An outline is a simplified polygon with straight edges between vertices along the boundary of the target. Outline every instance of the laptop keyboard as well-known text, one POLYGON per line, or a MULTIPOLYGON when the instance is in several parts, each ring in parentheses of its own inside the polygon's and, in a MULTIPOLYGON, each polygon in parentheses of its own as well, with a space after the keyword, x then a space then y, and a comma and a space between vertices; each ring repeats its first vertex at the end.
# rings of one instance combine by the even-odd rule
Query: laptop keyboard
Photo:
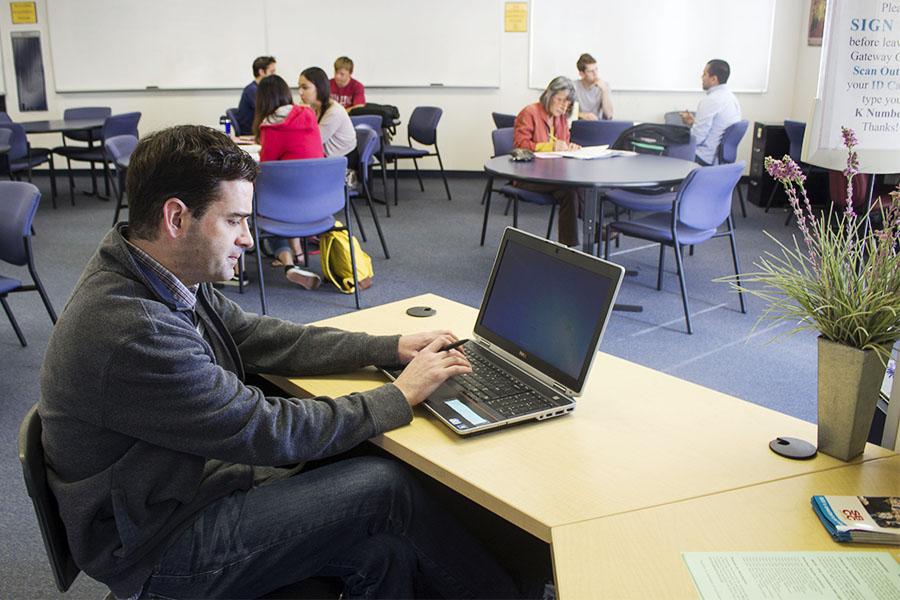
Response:
POLYGON ((472 366, 472 373, 457 376, 453 379, 473 398, 481 401, 506 418, 529 414, 569 403, 566 398, 559 398, 559 402, 555 402, 531 388, 477 353, 466 350, 465 353, 472 366))

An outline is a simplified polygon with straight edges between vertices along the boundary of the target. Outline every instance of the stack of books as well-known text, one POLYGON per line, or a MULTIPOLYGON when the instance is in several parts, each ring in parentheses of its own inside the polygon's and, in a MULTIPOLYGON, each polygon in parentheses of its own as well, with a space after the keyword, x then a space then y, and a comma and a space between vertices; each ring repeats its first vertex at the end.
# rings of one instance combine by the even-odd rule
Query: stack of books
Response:
POLYGON ((875 497, 871 496, 830 496, 816 495, 811 498, 812 507, 834 540, 840 542, 855 542, 900 545, 900 496, 875 497))

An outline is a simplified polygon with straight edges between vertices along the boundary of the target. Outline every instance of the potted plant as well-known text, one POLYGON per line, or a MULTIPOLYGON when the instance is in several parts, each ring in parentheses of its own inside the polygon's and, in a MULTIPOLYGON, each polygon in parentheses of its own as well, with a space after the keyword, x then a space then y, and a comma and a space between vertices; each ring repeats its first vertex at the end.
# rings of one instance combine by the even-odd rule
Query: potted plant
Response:
POLYGON ((844 171, 847 183, 847 206, 842 212, 831 209, 817 217, 812 210, 804 185, 805 177, 800 167, 786 155, 780 161, 767 156, 765 163, 766 171, 783 185, 804 240, 785 244, 766 233, 779 246, 775 252, 768 252, 755 263, 756 272, 726 278, 732 286, 766 301, 767 305, 761 318, 795 323, 791 333, 807 330, 818 331, 818 450, 847 462, 863 452, 876 407, 878 393, 893 346, 900 334, 900 192, 894 190, 880 208, 883 226, 879 231, 870 227, 869 214, 858 216, 854 210, 852 200, 852 182, 859 169, 855 133, 842 127, 843 141, 848 151, 847 167, 844 171))

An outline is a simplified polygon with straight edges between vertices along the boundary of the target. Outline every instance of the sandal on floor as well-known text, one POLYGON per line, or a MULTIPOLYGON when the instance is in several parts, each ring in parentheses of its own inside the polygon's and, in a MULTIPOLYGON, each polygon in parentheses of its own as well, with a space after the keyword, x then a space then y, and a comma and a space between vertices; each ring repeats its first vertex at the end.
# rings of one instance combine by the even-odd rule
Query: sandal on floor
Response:
MULTIPOLYGON (((289 267, 294 265, 285 265, 277 258, 272 261, 271 266, 276 268, 279 267, 289 267)), ((304 262, 303 258, 303 254, 298 254, 294 256, 295 260, 295 265, 301 264, 304 262)))
POLYGON ((295 265, 285 266, 285 276, 289 281, 302 287, 308 290, 312 290, 318 288, 321 284, 321 277, 315 273, 301 268, 295 265))

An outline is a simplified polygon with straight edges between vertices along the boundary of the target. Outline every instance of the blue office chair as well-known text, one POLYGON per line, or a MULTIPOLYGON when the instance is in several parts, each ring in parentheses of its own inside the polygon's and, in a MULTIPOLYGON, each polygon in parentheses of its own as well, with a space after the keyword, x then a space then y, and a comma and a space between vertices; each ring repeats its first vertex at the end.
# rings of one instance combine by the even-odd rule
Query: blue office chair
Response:
POLYGON ((118 222, 120 211, 127 207, 123 202, 127 170, 131 156, 138 143, 138 137, 130 135, 120 135, 107 138, 104 143, 106 153, 116 170, 116 181, 114 181, 114 191, 116 195, 117 201, 113 222, 113 226, 118 222))
POLYGON ((369 169, 373 162, 376 152, 380 145, 379 134, 369 126, 362 125, 355 127, 357 138, 357 147, 359 158, 357 169, 358 178, 362 190, 349 190, 349 196, 354 213, 359 224, 360 234, 364 241, 367 241, 361 221, 352 202, 352 198, 363 197, 369 207, 383 250, 386 260, 390 257, 384 236, 376 213, 374 208, 370 191, 369 178, 369 169))
POLYGON ((0 260, 17 266, 26 266, 34 284, 25 284, 17 279, 0 275, 0 302, 22 346, 28 345, 6 300, 8 293, 31 291, 38 291, 52 321, 55 325, 57 316, 35 268, 34 259, 31 243, 32 224, 41 196, 38 188, 29 183, 19 182, 0 182, 0 260))
POLYGON ((236 136, 251 135, 251 131, 246 132, 242 130, 238 117, 238 108, 230 108, 225 111, 226 118, 230 121, 232 130, 231 133, 236 136))
POLYGON ((624 131, 634 126, 633 121, 615 120, 599 120, 595 121, 577 120, 572 123, 570 134, 571 142, 583 146, 592 146, 607 145, 612 146, 624 131))
MULTIPOLYGON (((99 163, 103 165, 106 188, 106 193, 110 194, 110 187, 111 175, 108 162, 110 160, 105 151, 105 140, 120 135, 129 135, 139 137, 137 126, 141 117, 141 112, 130 112, 110 116, 106 118, 100 132, 99 146, 93 147, 83 147, 63 146, 52 149, 54 153, 65 156, 70 165, 73 160, 88 162, 92 164, 99 163)), ((69 171, 70 199, 74 205, 74 178, 70 167, 69 171)), ((96 193, 96 184, 94 180, 94 193, 96 193)))
MULTIPOLYGON (((741 120, 726 128, 720 141, 715 158, 714 164, 734 164, 737 158, 737 149, 747 130, 749 125, 749 120, 741 120)), ((743 196, 740 185, 736 186, 742 215, 745 219, 747 215, 743 196)))
POLYGON ((509 128, 513 128, 515 123, 516 115, 502 113, 496 112, 492 112, 491 115, 496 129, 509 128))
MULTIPOLYGON (((349 203, 345 181, 347 160, 345 156, 316 159, 273 161, 260 163, 260 172, 255 184, 253 211, 254 239, 259 243, 263 237, 304 238, 334 230, 346 230, 352 240, 349 203), (345 225, 337 226, 333 214, 343 210, 345 225)), ((262 312, 267 314, 262 256, 262 252, 256 251, 262 312)), ((351 242, 350 250, 356 308, 360 308, 359 291, 354 246, 351 242)))
MULTIPOLYGON (((546 238, 550 238, 555 213, 556 201, 552 195, 530 191, 518 188, 508 182, 496 190, 493 186, 494 178, 489 175, 483 196, 483 202, 485 206, 484 217, 481 235, 480 245, 484 246, 486 233, 486 229, 490 212, 491 197, 493 192, 497 192, 505 196, 513 203, 513 227, 518 227, 518 201, 523 201, 541 205, 550 205, 551 207, 546 238)), ((492 141, 494 153, 494 157, 508 155, 514 147, 514 128, 500 128, 492 131, 492 141)))
POLYGON ((386 216, 390 218, 390 205, 387 199, 386 163, 384 155, 384 146, 382 142, 383 135, 382 128, 383 121, 381 115, 363 115, 355 116, 351 115, 350 118, 355 128, 363 125, 369 127, 378 134, 377 143, 374 157, 377 158, 383 189, 386 216))
MULTIPOLYGON (((104 119, 110 116, 112 111, 110 107, 78 107, 64 110, 63 116, 65 120, 88 119, 104 119)), ((92 130, 65 132, 62 135, 63 146, 67 146, 67 140, 87 143, 85 145, 76 145, 75 148, 94 148, 101 143, 99 128, 92 130)), ((90 167, 93 191, 97 190, 95 163, 90 163, 90 167)), ((70 158, 66 157, 68 170, 70 173, 72 168, 70 158)))
POLYGON ((57 193, 55 169, 51 150, 46 148, 35 148, 30 145, 25 131, 21 124, 10 122, 0 122, 0 129, 8 129, 10 133, 8 143, 10 148, 6 155, 8 172, 10 176, 20 180, 22 172, 26 172, 28 181, 32 181, 32 168, 48 162, 51 187, 51 202, 55 210, 57 193))
MULTIPOLYGON (((606 252, 608 256, 609 237, 612 231, 619 231, 624 235, 660 243, 657 289, 661 290, 665 252, 665 247, 670 246, 674 248, 685 317, 687 332, 692 333, 682 251, 682 246, 699 244, 715 237, 727 236, 730 242, 735 273, 739 284, 740 270, 731 215, 732 194, 742 174, 744 162, 697 168, 689 174, 680 187, 670 210, 654 213, 635 220, 610 222, 607 226, 606 252), (721 232, 717 230, 725 222, 728 228, 721 232)), ((743 295, 739 293, 741 313, 746 313, 743 295)))
POLYGON ((415 108, 412 114, 407 128, 408 134, 408 146, 388 145, 384 147, 384 157, 388 160, 394 160, 394 204, 398 203, 398 160, 403 159, 412 159, 421 191, 425 192, 424 187, 417 164, 417 159, 432 156, 437 157, 441 174, 448 199, 451 200, 451 195, 442 162, 437 142, 437 127, 442 116, 442 108, 421 106, 415 108), (413 140, 425 146, 434 146, 435 152, 431 152, 411 146, 413 140))

